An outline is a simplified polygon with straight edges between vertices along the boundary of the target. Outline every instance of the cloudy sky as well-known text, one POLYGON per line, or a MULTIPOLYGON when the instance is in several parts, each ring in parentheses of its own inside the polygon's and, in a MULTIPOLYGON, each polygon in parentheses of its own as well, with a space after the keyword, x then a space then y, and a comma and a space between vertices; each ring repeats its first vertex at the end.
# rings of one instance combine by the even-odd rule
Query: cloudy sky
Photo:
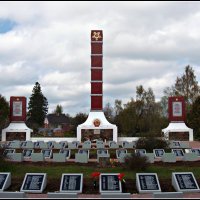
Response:
POLYGON ((79 112, 90 112, 90 33, 92 29, 97 30, 103 30, 104 39, 103 50, 103 54, 104 106, 108 101, 113 105, 115 99, 120 99, 124 103, 135 97, 136 86, 143 85, 145 89, 152 88, 156 97, 157 102, 163 95, 163 89, 174 84, 177 76, 181 76, 184 72, 185 66, 189 64, 193 67, 198 81, 200 81, 200 2, 123 2, 108 2, 104 1, 90 2, 47 2, 6 2, 0 1, 0 94, 4 96, 9 101, 10 96, 26 96, 28 101, 36 81, 40 83, 42 90, 48 101, 49 105, 49 113, 53 111, 58 103, 62 105, 65 113, 69 113, 72 116, 79 112))

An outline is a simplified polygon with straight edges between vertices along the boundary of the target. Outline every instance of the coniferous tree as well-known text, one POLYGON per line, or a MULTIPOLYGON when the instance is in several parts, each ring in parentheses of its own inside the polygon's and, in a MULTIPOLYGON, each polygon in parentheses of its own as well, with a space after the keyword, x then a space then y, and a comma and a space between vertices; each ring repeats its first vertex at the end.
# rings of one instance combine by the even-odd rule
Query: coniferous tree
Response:
POLYGON ((32 122, 40 126, 43 125, 44 121, 44 119, 48 111, 48 102, 46 98, 43 94, 41 90, 40 84, 37 82, 36 81, 34 88, 33 88, 31 97, 28 99, 30 99, 28 105, 28 114, 30 117, 31 122, 32 122))
POLYGON ((53 113, 57 114, 58 115, 59 115, 63 113, 63 109, 62 105, 57 105, 56 108, 53 113))

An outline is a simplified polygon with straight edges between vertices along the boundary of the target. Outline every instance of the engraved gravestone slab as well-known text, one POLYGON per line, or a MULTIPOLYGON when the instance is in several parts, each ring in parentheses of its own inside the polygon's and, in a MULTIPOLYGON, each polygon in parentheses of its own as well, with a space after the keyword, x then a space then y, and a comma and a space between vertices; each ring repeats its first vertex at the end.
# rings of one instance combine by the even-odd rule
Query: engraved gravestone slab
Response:
POLYGON ((97 149, 97 154, 100 155, 108 155, 108 150, 104 149, 99 149, 98 151, 97 149))
POLYGON ((197 154, 197 156, 200 156, 200 149, 190 149, 191 152, 197 154))
POLYGON ((83 174, 79 173, 74 173, 76 174, 62 174, 62 177, 60 187, 60 192, 75 193, 82 193, 83 183, 83 174))
POLYGON ((58 152, 61 154, 65 154, 65 157, 68 158, 70 157, 71 151, 68 149, 62 149, 58 152))
POLYGON ((109 173, 111 174, 105 173, 101 173, 100 176, 99 183, 99 187, 100 193, 106 193, 104 192, 109 193, 109 192, 112 193, 121 193, 122 191, 121 181, 118 179, 118 175, 120 174, 116 173, 109 173))
POLYGON ((41 150, 41 151, 44 155, 45 158, 52 158, 52 150, 48 149, 44 149, 46 150, 41 150))
POLYGON ((200 190, 197 182, 192 172, 179 172, 175 173, 177 172, 173 173, 172 174, 172 184, 176 191, 189 192, 199 192, 200 190))
POLYGON ((10 172, 6 173, 7 172, 4 172, 0 173, 0 192, 1 192, 8 188, 11 184, 11 173, 10 172))
POLYGON ((5 156, 9 153, 15 153, 17 151, 14 149, 5 149, 3 153, 3 156, 5 156))
POLYGON ((156 173, 136 173, 136 186, 140 194, 141 193, 146 193, 161 192, 161 190, 158 178, 156 173))
POLYGON ((29 158, 30 158, 32 153, 34 152, 33 149, 27 149, 23 150, 23 156, 29 158))
POLYGON ((177 157, 183 157, 184 155, 184 153, 182 149, 173 149, 171 150, 173 154, 174 153, 177 157))
POLYGON ((125 149, 119 149, 117 150, 116 151, 116 157, 119 158, 123 155, 126 154, 127 154, 127 150, 125 149))
POLYGON ((80 154, 87 154, 89 159, 89 150, 81 149, 79 149, 78 152, 80 154))
POLYGON ((135 149, 135 154, 140 156, 144 156, 146 153, 146 149, 135 149))
POLYGON ((164 149, 155 149, 153 150, 155 157, 159 158, 163 156, 165 152, 164 149))
POLYGON ((25 177, 23 181, 23 183, 20 190, 22 192, 38 193, 42 193, 46 186, 47 180, 47 174, 45 173, 26 173, 25 177))

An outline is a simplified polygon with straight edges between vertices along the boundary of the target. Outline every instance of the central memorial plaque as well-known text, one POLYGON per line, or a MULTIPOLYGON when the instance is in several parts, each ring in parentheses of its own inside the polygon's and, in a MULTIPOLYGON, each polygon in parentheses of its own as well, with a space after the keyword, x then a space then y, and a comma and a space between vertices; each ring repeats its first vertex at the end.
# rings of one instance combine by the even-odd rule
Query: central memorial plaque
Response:
POLYGON ((1 192, 8 188, 11 184, 11 173, 0 173, 0 192, 1 192))
POLYGON ((75 173, 77 174, 62 174, 62 177, 60 187, 60 192, 77 193, 82 193, 83 183, 83 174, 79 173, 75 173))
POLYGON ((38 193, 42 193, 46 186, 47 178, 47 174, 45 173, 26 173, 22 186, 20 190, 22 192, 38 193))
POLYGON ((122 191, 121 181, 119 180, 118 175, 120 174, 116 173, 112 173, 108 174, 109 173, 101 173, 100 176, 99 183, 100 189, 100 193, 106 192, 109 193, 107 192, 116 193, 121 193, 122 191))
POLYGON ((156 173, 136 173, 136 185, 139 192, 140 193, 146 193, 161 192, 161 190, 157 175, 156 173))
POLYGON ((199 192, 200 190, 196 180, 192 172, 178 172, 180 173, 176 172, 178 173, 172 173, 172 184, 176 191, 187 192, 199 192))

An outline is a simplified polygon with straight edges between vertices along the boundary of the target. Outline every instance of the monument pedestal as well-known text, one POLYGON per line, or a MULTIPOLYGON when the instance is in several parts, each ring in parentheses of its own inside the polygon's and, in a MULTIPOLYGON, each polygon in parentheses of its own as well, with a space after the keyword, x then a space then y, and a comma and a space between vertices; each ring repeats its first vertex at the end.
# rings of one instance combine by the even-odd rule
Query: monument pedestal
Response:
POLYGON ((101 111, 91 111, 87 119, 84 123, 79 125, 77 128, 77 140, 80 141, 86 140, 101 139, 104 141, 112 140, 117 142, 117 126, 112 124, 108 122, 103 112, 101 111))

